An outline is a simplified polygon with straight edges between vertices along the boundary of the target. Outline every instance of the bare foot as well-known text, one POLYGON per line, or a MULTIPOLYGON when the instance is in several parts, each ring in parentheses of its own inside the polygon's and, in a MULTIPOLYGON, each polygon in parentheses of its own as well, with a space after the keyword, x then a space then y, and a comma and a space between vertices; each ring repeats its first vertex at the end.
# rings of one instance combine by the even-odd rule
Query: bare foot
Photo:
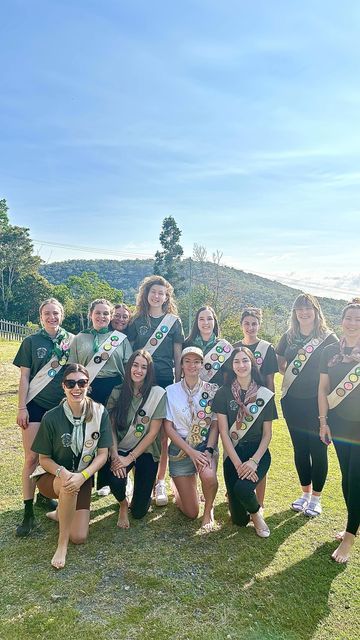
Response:
POLYGON ((130 525, 129 519, 128 516, 128 503, 126 499, 120 503, 119 515, 118 517, 117 526, 122 529, 129 529, 130 525))
POLYGON ((339 541, 342 541, 344 538, 346 531, 347 530, 342 530, 344 531, 337 532, 336 536, 335 534, 335 539, 339 541))
POLYGON ((65 564, 66 557, 67 551, 67 547, 59 546, 56 551, 51 561, 51 565, 56 569, 60 569, 64 568, 65 564))
POLYGON ((355 539, 355 535, 345 532, 344 538, 338 548, 334 551, 332 555, 332 559, 339 563, 345 563, 349 560, 350 554, 351 549, 355 539))
POLYGON ((270 536, 270 530, 265 521, 262 515, 262 513, 260 509, 257 513, 251 514, 251 519, 254 525, 254 526, 256 533, 259 537, 266 538, 270 536))
POLYGON ((208 512, 204 512, 201 527, 206 531, 212 531, 214 527, 215 522, 214 519, 213 509, 212 509, 208 512))
POLYGON ((46 515, 46 517, 53 521, 58 522, 59 521, 58 514, 58 509, 54 510, 56 511, 47 512, 46 515))

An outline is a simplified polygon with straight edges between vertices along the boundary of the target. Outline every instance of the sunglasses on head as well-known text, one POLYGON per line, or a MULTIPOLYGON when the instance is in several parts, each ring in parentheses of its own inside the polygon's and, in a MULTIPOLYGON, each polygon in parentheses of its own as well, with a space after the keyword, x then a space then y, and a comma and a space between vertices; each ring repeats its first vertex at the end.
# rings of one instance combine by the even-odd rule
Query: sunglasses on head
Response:
POLYGON ((88 384, 89 383, 88 379, 85 379, 75 380, 68 379, 63 381, 64 386, 68 389, 74 389, 76 385, 80 388, 85 388, 88 384))

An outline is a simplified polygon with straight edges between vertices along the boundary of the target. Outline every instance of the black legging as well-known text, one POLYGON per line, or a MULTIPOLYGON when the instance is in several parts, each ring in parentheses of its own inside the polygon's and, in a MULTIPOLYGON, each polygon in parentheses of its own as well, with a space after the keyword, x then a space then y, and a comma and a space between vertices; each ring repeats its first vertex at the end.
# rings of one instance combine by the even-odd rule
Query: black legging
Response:
POLYGON ((327 447, 320 439, 318 434, 292 426, 288 424, 289 433, 293 444, 295 465, 301 486, 305 486, 312 485, 313 491, 321 493, 325 483, 328 471, 328 466, 327 447))
MULTIPOLYGON (((243 480, 239 479, 237 472, 232 462, 228 456, 223 463, 224 476, 229 502, 229 506, 232 522, 239 526, 246 526, 250 519, 249 514, 254 514, 259 510, 260 506, 255 493, 255 489, 259 482, 266 474, 270 466, 271 458, 269 450, 267 450, 261 459, 256 472, 259 479, 256 483, 246 479, 243 480)), ((254 454, 258 448, 260 442, 252 442, 248 443, 239 443, 235 449, 242 462, 249 460, 254 454)))
POLYGON ((333 440, 339 463, 342 476, 342 488, 348 514, 348 519, 346 528, 346 532, 356 535, 360 524, 360 442, 349 442, 338 440, 335 436, 333 440))
MULTIPOLYGON (((150 506, 153 486, 156 478, 159 463, 155 461, 150 453, 143 453, 137 458, 135 462, 126 467, 127 476, 132 468, 135 467, 134 474, 134 491, 131 503, 131 514, 136 519, 140 519, 145 516, 150 506)), ((113 494, 118 501, 122 502, 125 498, 127 478, 117 478, 108 467, 108 483, 113 494)), ((128 452, 119 451, 119 455, 127 455, 128 452)))

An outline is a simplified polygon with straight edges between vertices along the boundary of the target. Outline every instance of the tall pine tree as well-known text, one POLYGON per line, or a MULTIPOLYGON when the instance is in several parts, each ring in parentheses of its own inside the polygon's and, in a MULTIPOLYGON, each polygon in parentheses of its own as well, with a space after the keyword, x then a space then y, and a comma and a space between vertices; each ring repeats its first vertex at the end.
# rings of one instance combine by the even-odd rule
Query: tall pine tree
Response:
POLYGON ((154 274, 162 276, 171 283, 177 293, 182 289, 182 279, 179 273, 179 266, 183 253, 183 249, 179 242, 182 233, 175 220, 171 215, 163 219, 161 232, 159 238, 163 250, 155 252, 154 274))

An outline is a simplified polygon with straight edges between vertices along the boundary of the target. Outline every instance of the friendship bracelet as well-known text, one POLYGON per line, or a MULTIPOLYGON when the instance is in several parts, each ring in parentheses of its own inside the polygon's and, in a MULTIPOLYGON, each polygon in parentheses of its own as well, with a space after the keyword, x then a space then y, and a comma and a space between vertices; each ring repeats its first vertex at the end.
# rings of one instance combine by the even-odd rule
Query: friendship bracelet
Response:
POLYGON ((252 457, 250 457, 249 460, 253 461, 257 466, 259 465, 259 461, 256 460, 252 457))
POLYGON ((319 414, 318 419, 323 419, 321 418, 327 419, 328 416, 327 415, 323 416, 320 416, 319 414))
POLYGON ((86 470, 82 470, 81 473, 86 480, 89 480, 91 476, 90 475, 86 470))

